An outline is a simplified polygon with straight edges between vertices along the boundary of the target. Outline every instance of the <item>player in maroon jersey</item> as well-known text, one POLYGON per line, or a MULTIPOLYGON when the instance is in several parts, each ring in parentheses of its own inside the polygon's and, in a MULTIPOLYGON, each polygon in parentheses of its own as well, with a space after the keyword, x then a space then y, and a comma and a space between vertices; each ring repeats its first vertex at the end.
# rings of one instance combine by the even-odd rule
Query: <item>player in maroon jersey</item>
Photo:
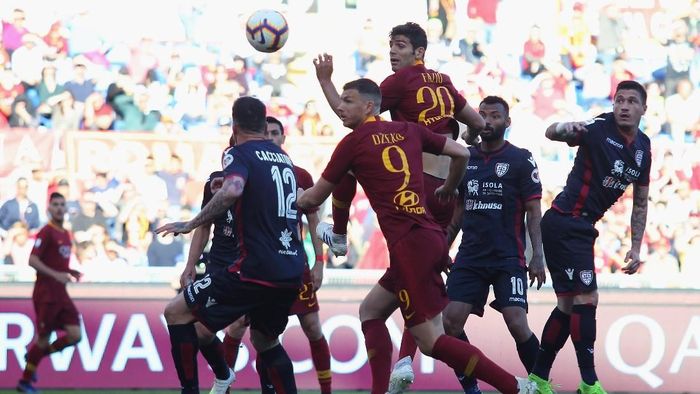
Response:
MULTIPOLYGON (((390 47, 389 56, 393 73, 380 84, 382 95, 381 112, 390 111, 392 120, 402 120, 424 125, 432 131, 455 140, 459 133, 459 121, 467 125, 469 131, 465 139, 470 143, 474 141, 485 124, 483 120, 456 89, 447 75, 426 68, 423 61, 427 45, 426 32, 416 23, 409 22, 395 27, 390 32, 390 47)), ((349 174, 339 184, 333 195, 333 226, 323 223, 319 225, 319 236, 330 246, 333 254, 344 255, 347 249, 346 232, 350 205, 355 193, 356 180, 349 174)), ((444 231, 450 223, 456 199, 446 203, 435 198, 434 192, 443 182, 447 173, 449 158, 423 153, 424 186, 426 191, 427 208, 444 231)), ((332 56, 325 54, 315 59, 316 73, 324 94, 332 108, 336 109, 340 99, 331 80, 333 68, 332 56)), ((405 331, 400 348, 397 376, 392 376, 392 385, 399 384, 406 386, 414 380, 410 362, 416 350, 416 345, 405 331)))
POLYGON ((378 283, 364 299, 360 307, 360 316, 372 374, 372 393, 385 393, 389 385, 392 347, 385 321, 399 307, 406 325, 423 353, 490 384, 503 393, 534 393, 534 385, 526 379, 513 377, 471 345, 444 334, 441 317, 441 312, 447 302, 444 284, 440 274, 449 259, 446 239, 443 231, 427 210, 421 155, 424 152, 451 157, 445 182, 435 190, 436 197, 442 201, 454 198, 457 187, 465 172, 469 154, 466 149, 451 139, 434 133, 422 126, 407 122, 384 122, 378 116, 382 98, 380 88, 369 79, 360 79, 346 84, 336 111, 345 125, 353 130, 338 144, 321 178, 313 187, 298 194, 297 203, 301 209, 319 206, 333 191, 346 174, 351 171, 366 192, 371 205, 377 214, 380 227, 386 238, 390 256, 390 266, 378 283))
POLYGON ((81 273, 69 267, 72 245, 70 233, 63 226, 63 220, 66 212, 65 197, 59 193, 55 192, 50 195, 48 210, 50 222, 39 231, 29 259, 29 265, 37 271, 37 276, 32 297, 36 315, 36 325, 37 333, 36 340, 25 356, 26 366, 17 386, 18 391, 28 393, 39 392, 31 385, 36 379, 35 371, 43 357, 78 343, 81 339, 81 332, 79 324, 79 314, 66 289, 66 284, 80 279, 81 273), (64 334, 49 344, 50 333, 59 329, 64 331, 64 334))

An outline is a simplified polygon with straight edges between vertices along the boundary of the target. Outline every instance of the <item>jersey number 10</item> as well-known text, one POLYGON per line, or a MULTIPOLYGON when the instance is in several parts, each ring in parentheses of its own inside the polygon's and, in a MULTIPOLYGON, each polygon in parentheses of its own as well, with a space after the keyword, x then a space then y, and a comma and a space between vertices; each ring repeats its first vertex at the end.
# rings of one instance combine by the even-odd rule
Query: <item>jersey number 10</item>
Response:
POLYGON ((293 205, 296 200, 296 192, 297 188, 296 184, 296 180, 292 169, 288 167, 284 167, 281 172, 278 166, 271 166, 271 172, 272 178, 276 186, 278 201, 278 217, 288 218, 289 219, 297 219, 297 210, 293 208, 293 205), (284 185, 289 185, 291 190, 285 194, 284 185))

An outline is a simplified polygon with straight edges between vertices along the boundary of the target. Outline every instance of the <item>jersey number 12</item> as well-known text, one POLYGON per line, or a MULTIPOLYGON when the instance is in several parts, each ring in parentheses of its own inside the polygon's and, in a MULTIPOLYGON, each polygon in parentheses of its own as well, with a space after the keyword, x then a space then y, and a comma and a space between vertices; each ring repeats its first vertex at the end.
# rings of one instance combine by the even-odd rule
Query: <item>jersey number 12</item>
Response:
POLYGON ((276 186, 278 201, 278 217, 282 217, 290 219, 297 219, 297 210, 293 208, 293 204, 296 200, 296 192, 297 188, 296 184, 296 180, 292 169, 288 167, 284 167, 281 172, 278 166, 271 166, 271 172, 272 178, 276 186), (285 194, 284 185, 290 185, 290 192, 285 194))

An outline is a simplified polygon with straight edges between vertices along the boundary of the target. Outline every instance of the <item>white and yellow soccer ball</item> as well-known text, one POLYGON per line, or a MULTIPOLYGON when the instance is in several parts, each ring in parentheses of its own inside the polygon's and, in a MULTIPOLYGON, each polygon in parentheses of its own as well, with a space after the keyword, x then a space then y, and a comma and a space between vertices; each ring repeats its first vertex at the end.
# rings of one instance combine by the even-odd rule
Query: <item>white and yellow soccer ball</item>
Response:
POLYGON ((246 26, 246 36, 250 44, 258 51, 269 53, 274 52, 282 48, 286 43, 289 33, 289 28, 285 17, 279 12, 275 10, 262 9, 256 11, 248 18, 246 26))

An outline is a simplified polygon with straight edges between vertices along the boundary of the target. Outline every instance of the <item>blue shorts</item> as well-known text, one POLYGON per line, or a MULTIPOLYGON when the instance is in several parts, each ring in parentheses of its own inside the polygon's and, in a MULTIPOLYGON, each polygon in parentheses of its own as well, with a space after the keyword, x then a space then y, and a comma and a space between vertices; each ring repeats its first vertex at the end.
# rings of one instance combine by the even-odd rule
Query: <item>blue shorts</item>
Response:
POLYGON ((192 283, 185 288, 183 293, 186 302, 197 319, 212 332, 217 332, 242 316, 247 315, 250 320, 251 328, 257 330, 270 337, 275 337, 281 334, 287 325, 290 308, 297 296, 298 288, 279 288, 265 286, 250 282, 240 280, 239 274, 221 270, 192 283))
POLYGON ((549 209, 543 216, 541 223, 541 229, 545 258, 552 280, 554 290, 557 295, 570 296, 591 292, 597 289, 594 261, 594 246, 598 233, 593 224, 584 218, 561 213, 553 209, 549 209))
POLYGON ((490 285, 494 288, 495 301, 492 306, 498 310, 504 307, 517 306, 528 311, 527 294, 527 276, 525 267, 515 264, 510 264, 495 267, 489 266, 456 265, 447 277, 447 292, 449 300, 472 304, 472 314, 483 316, 490 285))

